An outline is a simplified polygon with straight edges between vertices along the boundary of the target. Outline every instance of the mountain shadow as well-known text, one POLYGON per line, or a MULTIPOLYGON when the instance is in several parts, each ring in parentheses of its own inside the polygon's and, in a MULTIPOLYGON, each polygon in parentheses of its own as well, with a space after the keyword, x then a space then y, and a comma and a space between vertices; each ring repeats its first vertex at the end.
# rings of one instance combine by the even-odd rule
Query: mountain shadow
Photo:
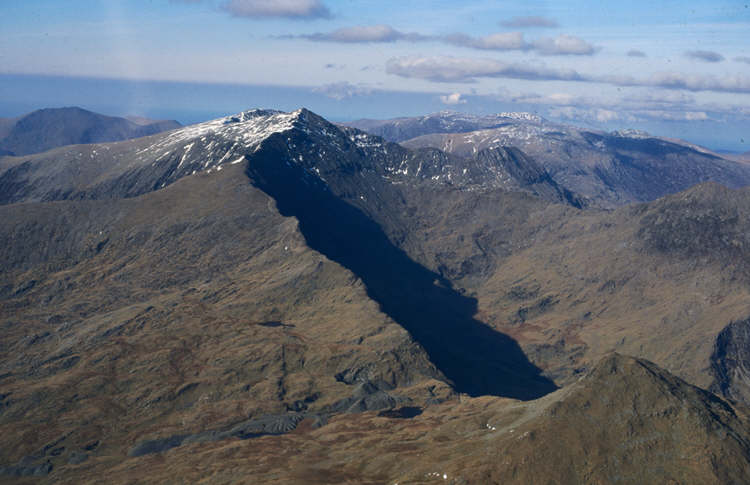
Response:
POLYGON ((350 270, 365 283, 369 296, 378 302, 383 312, 405 328, 423 347, 432 361, 453 384, 456 391, 474 396, 493 395, 528 400, 540 397, 556 389, 552 381, 541 375, 540 369, 530 363, 516 341, 473 318, 477 310, 477 300, 465 296, 453 289, 447 280, 417 263, 390 241, 380 226, 359 209, 336 197, 328 187, 316 177, 312 177, 300 166, 286 161, 280 146, 268 142, 253 155, 247 169, 248 175, 256 186, 272 197, 283 215, 296 217, 309 246, 350 270))

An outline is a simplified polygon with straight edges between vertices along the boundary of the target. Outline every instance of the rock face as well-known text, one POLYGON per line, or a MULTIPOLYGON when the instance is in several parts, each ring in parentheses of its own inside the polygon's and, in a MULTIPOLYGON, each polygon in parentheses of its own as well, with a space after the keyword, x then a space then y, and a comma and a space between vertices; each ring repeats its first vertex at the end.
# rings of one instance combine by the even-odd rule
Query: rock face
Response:
POLYGON ((182 125, 175 121, 138 119, 134 121, 128 119, 101 115, 77 107, 38 110, 18 118, 1 120, 0 125, 0 155, 12 155, 21 156, 45 151, 65 145, 99 143, 117 141, 140 137, 178 128, 182 125))
POLYGON ((717 337, 714 346, 714 351, 711 357, 711 370, 714 376, 714 381, 711 386, 712 391, 744 403, 750 402, 750 318, 730 323, 717 337))
POLYGON ((570 126, 553 123, 532 115, 509 114, 492 117, 475 117, 447 113, 421 118, 386 120, 376 123, 353 122, 354 126, 399 142, 408 147, 434 147, 459 156, 468 156, 487 148, 511 146, 521 150, 546 170, 557 184, 598 206, 611 208, 630 203, 650 201, 666 195, 687 189, 696 184, 711 180, 733 188, 750 185, 750 167, 745 163, 724 159, 704 149, 683 142, 652 136, 645 133, 628 130, 610 133, 575 128, 570 126), (452 121, 454 117, 461 119, 460 123, 452 121))
POLYGON ((750 264, 750 221, 747 216, 750 211, 750 200, 739 193, 731 191, 715 183, 709 183, 678 196, 668 197, 654 204, 652 209, 641 221, 639 235, 649 247, 661 252, 675 254, 687 258, 708 258, 722 261, 727 265, 735 265, 741 274, 750 264))

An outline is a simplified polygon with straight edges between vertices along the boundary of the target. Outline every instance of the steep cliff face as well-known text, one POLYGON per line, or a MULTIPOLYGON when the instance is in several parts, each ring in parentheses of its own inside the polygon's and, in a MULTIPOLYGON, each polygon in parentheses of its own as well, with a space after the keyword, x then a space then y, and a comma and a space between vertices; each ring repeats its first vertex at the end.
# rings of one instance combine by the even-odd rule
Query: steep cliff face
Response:
POLYGON ((746 404, 750 402, 750 318, 730 323, 716 338, 713 352, 711 356, 711 371, 714 377, 714 381, 711 385, 710 389, 715 392, 746 404))

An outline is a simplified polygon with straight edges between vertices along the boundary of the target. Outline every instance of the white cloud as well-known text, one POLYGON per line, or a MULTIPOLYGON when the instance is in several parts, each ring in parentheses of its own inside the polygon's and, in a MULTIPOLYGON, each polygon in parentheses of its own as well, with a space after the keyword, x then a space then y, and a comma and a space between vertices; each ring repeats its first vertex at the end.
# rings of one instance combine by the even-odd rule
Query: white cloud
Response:
POLYGON ((498 33, 476 38, 463 34, 453 34, 442 37, 442 40, 448 43, 459 46, 485 50, 518 50, 525 49, 529 47, 525 42, 523 38, 523 34, 519 32, 510 32, 508 33, 498 33))
POLYGON ((296 19, 326 18, 331 17, 331 13, 327 7, 318 0, 229 0, 221 6, 225 10, 236 16, 254 18, 282 17, 296 19))
POLYGON ((462 98, 462 93, 453 93, 446 95, 440 95, 440 99, 443 104, 451 105, 464 104, 466 103, 466 100, 462 98))
POLYGON ((340 100, 351 98, 357 96, 364 96, 372 93, 372 89, 366 86, 360 84, 356 85, 345 81, 341 82, 327 84, 314 88, 313 92, 321 94, 333 99, 340 100))
POLYGON ((580 38, 569 35, 562 34, 554 38, 545 38, 534 41, 533 45, 538 52, 543 55, 593 55, 598 49, 591 44, 580 38))
POLYGON ((400 40, 416 41, 428 38, 416 33, 404 33, 397 30, 388 25, 380 24, 382 25, 362 26, 357 26, 342 28, 329 33, 318 33, 298 36, 309 40, 348 43, 363 43, 394 42, 400 40))

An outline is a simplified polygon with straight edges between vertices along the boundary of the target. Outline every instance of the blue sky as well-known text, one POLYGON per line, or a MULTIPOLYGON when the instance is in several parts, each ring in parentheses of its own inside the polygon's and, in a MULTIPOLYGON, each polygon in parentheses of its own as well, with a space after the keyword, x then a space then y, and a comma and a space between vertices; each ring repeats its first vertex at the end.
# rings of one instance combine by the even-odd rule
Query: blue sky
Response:
POLYGON ((112 114, 139 114, 174 118, 187 123, 256 106, 290 109, 304 105, 334 120, 424 114, 442 109, 475 112, 510 110, 532 111, 553 120, 608 129, 635 127, 720 148, 745 151, 750 128, 750 10, 746 1, 677 1, 649 2, 537 1, 515 2, 490 1, 248 0, 37 0, 30 2, 0 2, 0 116, 14 116, 39 107, 75 104, 112 114))

